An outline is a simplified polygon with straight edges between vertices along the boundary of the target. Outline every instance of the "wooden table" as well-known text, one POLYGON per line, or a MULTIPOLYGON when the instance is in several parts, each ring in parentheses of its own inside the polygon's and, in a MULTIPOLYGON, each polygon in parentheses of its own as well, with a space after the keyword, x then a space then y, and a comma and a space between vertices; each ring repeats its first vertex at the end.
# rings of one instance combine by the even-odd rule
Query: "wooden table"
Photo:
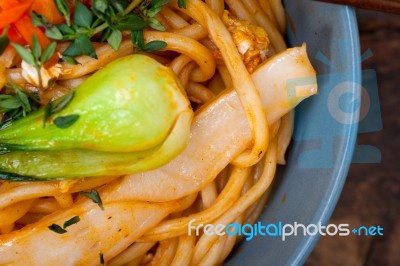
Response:
POLYGON ((357 15, 359 24, 362 52, 369 48, 373 51, 374 56, 363 63, 363 69, 373 68, 377 71, 378 85, 383 125, 383 130, 376 133, 361 134, 358 138, 358 143, 372 145, 380 149, 383 161, 379 164, 353 164, 351 168, 341 196, 330 222, 335 224, 348 223, 352 226, 362 226, 381 225, 384 229, 384 236, 379 237, 375 236, 362 237, 351 235, 347 237, 322 237, 305 265, 309 266, 318 265, 349 265, 353 266, 364 265, 400 265, 400 16, 368 11, 358 10, 357 15))

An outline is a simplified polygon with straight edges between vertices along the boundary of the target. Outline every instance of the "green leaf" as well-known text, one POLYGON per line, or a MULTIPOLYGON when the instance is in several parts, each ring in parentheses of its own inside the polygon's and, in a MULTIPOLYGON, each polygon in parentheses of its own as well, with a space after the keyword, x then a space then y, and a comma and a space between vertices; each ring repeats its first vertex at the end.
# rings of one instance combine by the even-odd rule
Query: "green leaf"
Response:
POLYGON ((113 31, 113 29, 112 29, 109 27, 105 29, 102 33, 102 34, 99 39, 100 42, 104 42, 109 38, 113 31))
POLYGON ((147 18, 148 17, 151 18, 158 14, 161 10, 163 6, 169 3, 169 0, 152 0, 146 13, 147 18))
POLYGON ((46 36, 52 39, 58 40, 62 40, 63 39, 63 35, 59 29, 54 25, 48 22, 46 18, 34 12, 31 12, 29 13, 33 24, 35 27, 44 27, 46 36))
POLYGON ((59 29, 55 26, 53 26, 49 28, 46 28, 45 32, 46 36, 50 38, 51 39, 58 40, 62 40, 64 36, 63 35, 59 29))
POLYGON ((34 104, 37 100, 34 96, 29 94, 25 92, 20 88, 15 85, 7 84, 5 87, 13 90, 15 94, 11 95, 12 94, 6 94, 0 95, 0 112, 4 112, 4 113, 0 121, 0 129, 7 127, 11 122, 21 117, 25 117, 27 113, 37 109, 34 104))
POLYGON ((63 234, 67 232, 68 231, 64 229, 60 226, 56 224, 51 224, 53 225, 48 226, 49 230, 53 231, 59 234, 63 234))
POLYGON ((75 4, 74 17, 74 23, 79 26, 83 27, 90 28, 91 25, 93 21, 93 15, 90 9, 87 8, 81 1, 77 0, 75 4))
POLYGON ((55 3, 58 11, 66 20, 67 25, 70 25, 70 9, 68 3, 67 4, 66 0, 54 0, 55 3))
POLYGON ((64 229, 70 226, 79 222, 80 221, 80 217, 79 216, 75 216, 73 217, 64 223, 63 228, 64 229))
POLYGON ((41 59, 41 63, 43 64, 49 60, 54 54, 57 46, 57 44, 56 42, 52 42, 51 44, 47 46, 45 50, 43 52, 40 58, 41 59))
POLYGON ((56 104, 52 103, 52 102, 46 105, 44 109, 43 122, 43 126, 44 128, 47 122, 47 121, 51 115, 59 112, 66 108, 70 102, 71 102, 75 95, 75 91, 73 91, 73 92, 66 95, 59 99, 59 100, 56 104))
POLYGON ((28 96, 26 94, 19 90, 16 90, 16 95, 21 104, 21 105, 23 108, 24 112, 28 112, 32 111, 31 104, 30 104, 28 96))
POLYGON ((159 31, 165 31, 166 28, 155 18, 148 18, 148 23, 150 27, 159 31))
POLYGON ((103 210, 104 210, 104 207, 101 199, 99 194, 97 190, 96 190, 93 189, 88 192, 81 192, 79 193, 86 197, 90 199, 95 203, 103 210))
POLYGON ((7 99, 0 100, 0 112, 6 112, 13 109, 16 109, 22 106, 21 101, 17 98, 10 95, 11 97, 7 99))
POLYGON ((14 96, 7 94, 0 94, 0 101, 6 99, 8 99, 14 96))
POLYGON ((143 47, 143 51, 148 52, 154 52, 161 49, 165 48, 167 45, 167 43, 163 41, 152 41, 148 43, 143 47))
POLYGON ((124 14, 124 6, 121 2, 117 1, 110 1, 110 3, 119 14, 124 14))
POLYGON ((151 2, 149 6, 149 9, 159 8, 164 6, 165 5, 169 3, 169 0, 155 0, 151 1, 151 2))
POLYGON ((31 65, 35 66, 36 64, 34 57, 31 52, 27 49, 20 45, 15 43, 11 43, 11 44, 23 60, 27 63, 31 65))
POLYGON ((61 24, 57 25, 58 29, 64 34, 66 34, 70 35, 75 34, 75 31, 70 27, 66 24, 62 23, 64 24, 61 24))
POLYGON ((134 14, 131 14, 124 16, 118 20, 117 25, 116 23, 116 28, 122 31, 127 30, 134 31, 141 30, 148 26, 147 22, 144 21, 143 18, 138 15, 134 14))
POLYGON ((95 50, 88 36, 81 34, 79 34, 76 38, 73 43, 72 42, 64 52, 63 55, 67 56, 74 57, 82 55, 87 55, 94 58, 98 58, 97 57, 95 50))
POLYGON ((108 7, 108 1, 106 0, 93 0, 92 3, 92 7, 94 10, 99 12, 103 14, 105 13, 108 7))
POLYGON ((99 26, 104 23, 103 19, 99 18, 97 18, 97 20, 96 18, 92 24, 91 28, 93 29, 99 26))
POLYGON ((59 128, 63 129, 67 128, 71 126, 79 119, 79 115, 75 114, 71 114, 73 115, 63 116, 58 117, 53 121, 55 125, 59 128))
POLYGON ((51 103, 47 104, 44 108, 43 121, 43 127, 44 129, 48 120, 51 115, 52 111, 52 104, 51 103))
POLYGON ((143 50, 144 44, 144 40, 143 31, 141 30, 137 31, 131 31, 131 40, 134 46, 140 50, 143 50))
POLYGON ((70 102, 71 102, 75 95, 75 91, 73 91, 73 92, 66 95, 61 98, 59 102, 54 106, 52 104, 51 113, 52 114, 54 114, 59 112, 66 108, 70 102))
POLYGON ((185 8, 185 10, 187 5, 186 4, 186 0, 178 0, 178 7, 181 8, 185 8))
POLYGON ((113 30, 109 37, 108 36, 107 41, 114 50, 117 51, 119 48, 122 41, 122 33, 118 30, 113 30))
POLYGON ((33 36, 32 49, 32 53, 34 57, 35 61, 36 61, 40 58, 42 51, 42 49, 37 37, 35 33, 33 36))
POLYGON ((69 64, 74 65, 78 64, 78 62, 74 59, 76 58, 69 56, 64 56, 66 55, 62 56, 61 60, 69 64))
POLYGON ((31 18, 31 20, 34 26, 37 27, 45 27, 45 23, 43 19, 44 18, 34 12, 30 12, 29 14, 31 18))
POLYGON ((6 34, 8 32, 4 31, 2 35, 0 37, 0 55, 4 54, 3 53, 6 49, 10 42, 6 34))
POLYGON ((100 19, 104 22, 104 20, 109 27, 112 26, 112 19, 115 15, 115 13, 111 7, 110 6, 107 0, 92 0, 92 9, 94 14, 100 19))

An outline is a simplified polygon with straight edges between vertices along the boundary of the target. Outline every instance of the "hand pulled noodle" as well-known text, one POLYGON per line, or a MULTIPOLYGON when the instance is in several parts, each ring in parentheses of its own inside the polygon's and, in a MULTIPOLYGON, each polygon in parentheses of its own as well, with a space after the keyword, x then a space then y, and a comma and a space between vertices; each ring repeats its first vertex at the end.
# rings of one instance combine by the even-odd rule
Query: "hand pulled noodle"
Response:
MULTIPOLYGON (((180 8, 178 1, 172 0, 155 16, 167 30, 144 29, 144 43, 163 40, 167 45, 157 52, 139 51, 132 43, 129 33, 123 32, 121 46, 115 51, 109 44, 94 43, 97 59, 86 56, 78 56, 75 65, 65 62, 59 64, 59 73, 49 79, 52 83, 46 88, 38 86, 29 78, 18 54, 12 49, 8 49, 0 57, 0 86, 10 83, 20 86, 25 91, 39 93, 42 105, 61 97, 89 79, 95 73, 116 59, 135 53, 151 57, 171 69, 182 87, 195 114, 190 127, 190 138, 187 147, 170 161, 155 169, 120 175, 109 173, 103 176, 58 181, 22 182, 0 181, 0 265, 59 265, 61 257, 63 265, 93 265, 103 261, 108 265, 219 265, 224 261, 240 238, 239 236, 195 234, 194 230, 188 233, 188 225, 244 223, 254 223, 262 211, 269 196, 277 164, 283 164, 293 129, 293 108, 301 101, 317 92, 316 74, 307 57, 305 45, 287 49, 284 42, 285 18, 281 1, 273 0, 205 0, 186 0, 186 8, 180 8), (310 78, 309 86, 297 86, 294 94, 287 94, 287 79, 310 78)), ((66 50, 67 44, 59 41, 57 51, 61 53, 66 50)))

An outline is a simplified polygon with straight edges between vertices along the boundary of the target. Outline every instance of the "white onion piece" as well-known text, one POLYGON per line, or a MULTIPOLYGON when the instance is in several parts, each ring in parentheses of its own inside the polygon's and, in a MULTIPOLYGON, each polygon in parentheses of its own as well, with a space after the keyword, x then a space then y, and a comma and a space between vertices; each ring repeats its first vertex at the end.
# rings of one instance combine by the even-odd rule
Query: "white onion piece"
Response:
POLYGON ((121 202, 113 202, 104 204, 104 211, 93 202, 86 200, 81 203, 75 204, 72 208, 51 214, 38 222, 29 225, 22 229, 0 237, 0 265, 61 265, 99 265, 99 254, 103 253, 104 259, 108 261, 124 250, 147 231, 156 225, 169 214, 180 206, 176 203, 150 203, 125 201, 121 202), (67 232, 62 235, 48 229, 48 225, 56 224, 61 226, 74 216, 79 216, 81 221, 66 228, 67 232))

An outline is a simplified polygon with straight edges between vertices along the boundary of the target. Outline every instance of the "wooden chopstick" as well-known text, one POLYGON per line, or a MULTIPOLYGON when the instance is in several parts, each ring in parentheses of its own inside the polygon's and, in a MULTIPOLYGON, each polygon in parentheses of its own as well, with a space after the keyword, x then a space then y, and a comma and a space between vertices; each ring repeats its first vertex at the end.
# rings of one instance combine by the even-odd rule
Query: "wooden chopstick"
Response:
POLYGON ((400 0, 316 0, 319 1, 338 4, 349 5, 360 8, 369 9, 378 11, 389 12, 393 13, 400 14, 400 0))

